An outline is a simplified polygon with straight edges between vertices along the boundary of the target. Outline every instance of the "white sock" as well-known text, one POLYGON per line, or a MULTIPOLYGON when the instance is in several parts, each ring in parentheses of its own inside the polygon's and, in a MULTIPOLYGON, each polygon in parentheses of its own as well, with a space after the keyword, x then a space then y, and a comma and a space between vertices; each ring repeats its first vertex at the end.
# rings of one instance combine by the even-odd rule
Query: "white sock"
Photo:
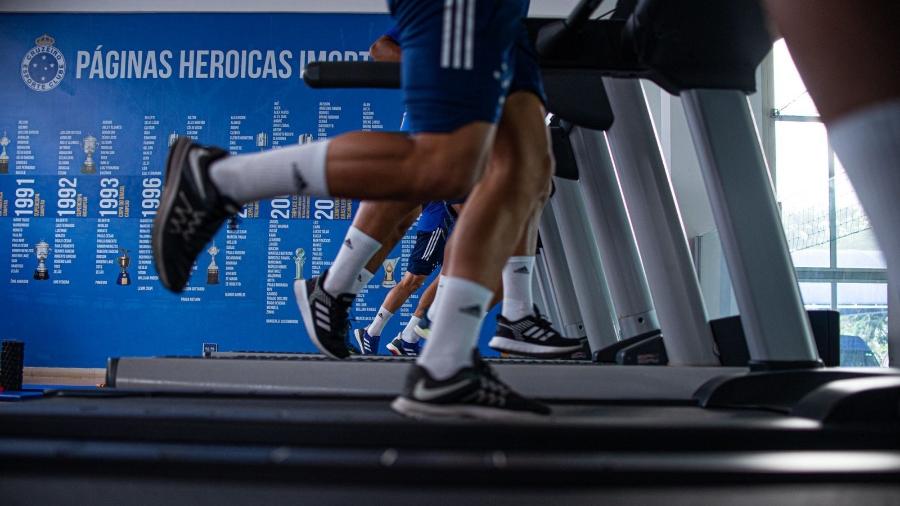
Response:
POLYGON ((415 333, 414 329, 421 319, 415 316, 411 316, 410 320, 402 332, 401 335, 402 340, 408 343, 416 343, 420 339, 419 335, 415 333))
POLYGON ((442 289, 445 283, 446 276, 440 274, 438 282, 438 286, 435 292, 435 296, 431 306, 426 310, 426 314, 429 320, 433 321, 437 305, 442 293, 442 289))
POLYGON ((828 129, 830 140, 870 220, 879 245, 886 259, 890 293, 887 301, 900 300, 900 287, 890 281, 900 280, 900 205, 897 200, 900 195, 900 100, 893 100, 855 112, 833 123, 828 129))
POLYGON ((477 283, 461 278, 447 277, 442 288, 444 294, 435 306, 436 310, 429 344, 419 357, 418 364, 425 368, 436 380, 449 378, 463 367, 472 366, 472 352, 477 343, 480 329, 487 307, 493 295, 493 291, 477 283))
POLYGON ((329 270, 323 288, 331 295, 350 293, 356 295, 359 289, 358 278, 360 272, 373 256, 381 247, 381 243, 352 225, 347 233, 336 258, 329 270))
POLYGON ((366 287, 369 281, 373 278, 375 274, 368 271, 366 268, 362 268, 355 279, 353 287, 351 288, 352 292, 358 294, 362 289, 366 287))
POLYGON ((389 311, 383 306, 381 306, 376 316, 370 325, 368 326, 367 331, 370 336, 380 336, 384 327, 389 321, 393 315, 393 313, 389 311))
POLYGON ((533 303, 532 282, 535 260, 535 256, 514 256, 509 258, 502 271, 503 293, 502 316, 512 322, 534 314, 533 303))
POLYGON ((258 153, 226 157, 213 163, 210 170, 210 176, 220 192, 241 204, 290 194, 295 195, 329 196, 326 178, 326 160, 328 140, 318 142, 281 148, 258 153))

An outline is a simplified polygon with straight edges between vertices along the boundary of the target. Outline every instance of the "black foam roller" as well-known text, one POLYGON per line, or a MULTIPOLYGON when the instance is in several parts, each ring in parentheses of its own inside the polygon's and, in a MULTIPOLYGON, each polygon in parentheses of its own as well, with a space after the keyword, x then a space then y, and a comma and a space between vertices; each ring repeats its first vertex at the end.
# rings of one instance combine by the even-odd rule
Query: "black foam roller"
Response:
POLYGON ((22 389, 24 357, 24 342, 13 340, 4 340, 2 343, 2 355, 0 355, 0 386, 7 391, 18 391, 22 389))

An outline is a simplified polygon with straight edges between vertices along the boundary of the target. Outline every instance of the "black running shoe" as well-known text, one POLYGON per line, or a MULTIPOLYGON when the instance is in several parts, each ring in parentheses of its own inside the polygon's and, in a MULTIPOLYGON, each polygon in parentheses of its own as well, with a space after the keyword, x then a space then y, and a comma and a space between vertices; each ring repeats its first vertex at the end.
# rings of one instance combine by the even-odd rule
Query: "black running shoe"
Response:
POLYGON ((402 339, 402 335, 399 335, 386 345, 386 348, 395 356, 404 356, 415 357, 420 353, 421 341, 414 343, 410 343, 402 339))
POLYGON ((526 420, 548 415, 552 412, 549 407, 537 401, 525 398, 503 383, 483 361, 476 361, 474 366, 464 368, 448 379, 436 381, 422 366, 414 365, 407 377, 404 393, 392 402, 392 409, 401 414, 415 418, 428 418, 459 417, 509 421, 526 420))
POLYGON ((549 321, 537 313, 512 322, 500 315, 497 316, 497 324, 494 336, 489 343, 490 348, 498 351, 513 354, 541 358, 558 358, 571 356, 575 352, 583 350, 586 339, 566 338, 554 329, 549 321))
POLYGON ((305 327, 310 338, 319 350, 329 357, 339 359, 347 358, 353 348, 349 341, 349 310, 355 297, 353 294, 341 294, 334 296, 327 293, 322 287, 328 271, 319 276, 304 280, 300 279, 294 282, 294 291, 305 327))
POLYGON ((217 190, 209 175, 211 163, 229 155, 226 151, 213 147, 205 147, 192 143, 190 139, 182 137, 177 140, 170 149, 166 166, 166 177, 160 205, 152 226, 152 250, 160 280, 167 289, 180 293, 187 284, 194 262, 225 220, 240 210, 240 206, 217 190))

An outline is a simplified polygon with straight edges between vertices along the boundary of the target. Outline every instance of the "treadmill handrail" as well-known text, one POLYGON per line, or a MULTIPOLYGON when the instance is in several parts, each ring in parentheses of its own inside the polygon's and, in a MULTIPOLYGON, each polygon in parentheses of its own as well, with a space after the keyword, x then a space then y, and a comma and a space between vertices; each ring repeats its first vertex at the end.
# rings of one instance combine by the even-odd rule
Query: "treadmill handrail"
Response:
POLYGON ((564 48, 571 44, 573 36, 585 26, 593 13, 601 4, 603 0, 581 0, 566 19, 552 22, 542 29, 537 38, 536 47, 539 54, 543 56, 557 56, 566 52, 564 48))
POLYGON ((574 31, 581 29, 584 24, 589 20, 591 15, 595 12, 602 2, 602 0, 581 0, 571 12, 565 21, 566 24, 569 30, 574 31))
POLYGON ((307 65, 304 70, 303 77, 306 84, 312 88, 373 88, 396 89, 401 87, 401 79, 400 64, 396 62, 348 61, 346 62, 314 62, 307 65))
MULTIPOLYGON (((544 85, 548 98, 548 110, 572 123, 596 130, 606 130, 612 125, 613 118, 603 84, 600 72, 588 70, 572 70, 561 68, 542 68, 544 85), (572 73, 577 72, 582 75, 576 75, 572 73)), ((309 64, 304 71, 303 76, 306 83, 313 88, 379 88, 392 89, 401 87, 401 72, 399 63, 391 62, 357 61, 355 62, 317 62, 309 64)))

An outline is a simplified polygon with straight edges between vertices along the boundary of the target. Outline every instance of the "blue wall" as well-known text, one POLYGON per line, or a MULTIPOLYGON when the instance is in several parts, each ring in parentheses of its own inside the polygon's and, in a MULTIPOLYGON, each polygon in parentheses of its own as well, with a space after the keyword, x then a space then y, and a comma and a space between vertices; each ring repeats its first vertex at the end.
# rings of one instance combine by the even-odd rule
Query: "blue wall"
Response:
MULTIPOLYGON (((4 15, 0 23, 0 133, 7 136, 8 173, 0 178, 0 337, 26 340, 28 366, 103 367, 106 357, 200 353, 203 342, 218 344, 220 350, 312 351, 302 328, 290 285, 296 275, 295 250, 304 249, 303 275, 316 275, 327 267, 335 254, 358 203, 343 200, 292 198, 250 205, 234 230, 222 230, 215 239, 221 283, 207 285, 206 272, 212 256, 203 253, 189 289, 179 296, 161 289, 153 266, 149 239, 169 138, 175 134, 245 153, 298 143, 305 134, 315 140, 358 129, 395 130, 403 113, 399 92, 391 90, 311 90, 301 82, 302 65, 311 60, 366 59, 368 45, 391 24, 385 15, 275 14, 68 14, 64 15, 4 15), (48 281, 32 279, 39 262, 33 249, 41 240, 49 244, 48 281), (94 174, 84 174, 86 136, 96 138, 94 174), (118 285, 122 252, 128 250, 130 285, 118 285)), ((386 294, 381 271, 354 305, 353 316, 360 326, 370 321, 386 294)), ((383 332, 392 338, 406 321, 416 302, 414 297, 383 332)), ((390 257, 401 257, 401 273, 414 239, 409 234, 390 257)), ((485 325, 482 343, 494 325, 485 325)))

